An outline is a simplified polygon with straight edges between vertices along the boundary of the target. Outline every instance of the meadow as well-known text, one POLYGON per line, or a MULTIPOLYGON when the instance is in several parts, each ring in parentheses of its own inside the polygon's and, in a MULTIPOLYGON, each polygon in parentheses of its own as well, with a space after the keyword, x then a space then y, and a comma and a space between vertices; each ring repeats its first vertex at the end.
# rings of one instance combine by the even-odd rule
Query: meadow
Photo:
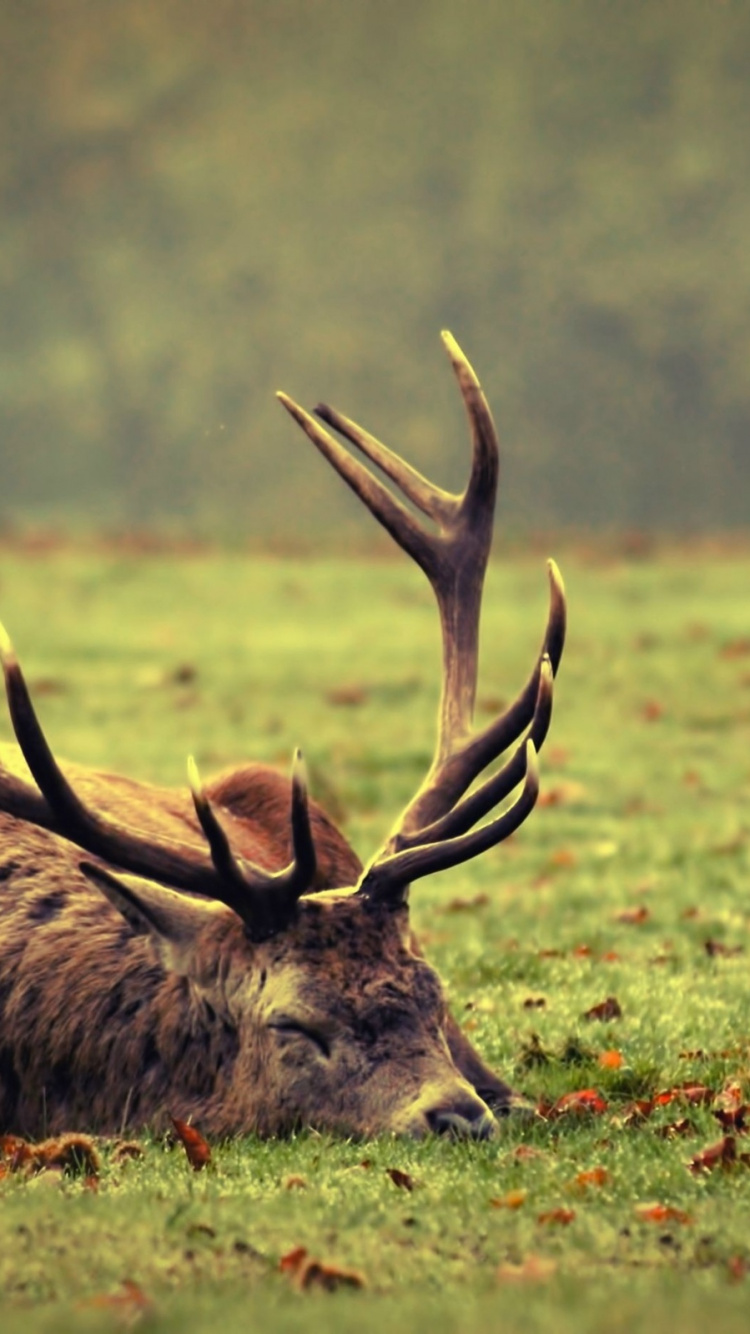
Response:
MULTIPOLYGON (((321 1321, 330 1330, 428 1327, 437 1334, 483 1328, 584 1334, 590 1330, 746 1328, 750 1307, 750 1070, 750 558, 747 551, 695 546, 652 549, 567 543, 558 553, 569 595, 569 638, 558 681, 551 733, 541 755, 542 797, 530 820, 507 844, 412 890, 412 921, 445 982, 453 1008, 483 1055, 543 1112, 536 1120, 507 1124, 494 1142, 350 1142, 307 1132, 281 1143, 244 1139, 212 1146, 211 1165, 195 1173, 180 1148, 143 1135, 144 1157, 119 1163, 105 1147, 96 1191, 78 1176, 6 1174, 0 1178, 0 1307, 3 1330, 107 1329, 137 1321, 142 1329, 297 1331, 321 1321), (289 1256, 302 1247, 323 1265, 353 1273, 362 1286, 303 1286, 289 1256)), ((41 546, 0 550, 0 614, 13 638, 58 755, 156 781, 182 784, 188 752, 207 774, 249 757, 287 766, 294 745, 305 748, 314 793, 338 819, 362 857, 374 848, 422 777, 431 758, 439 679, 437 618, 426 583, 404 561, 41 546)), ((538 646, 546 613, 545 552, 504 551, 488 570, 477 721, 487 718, 524 683, 538 646)))

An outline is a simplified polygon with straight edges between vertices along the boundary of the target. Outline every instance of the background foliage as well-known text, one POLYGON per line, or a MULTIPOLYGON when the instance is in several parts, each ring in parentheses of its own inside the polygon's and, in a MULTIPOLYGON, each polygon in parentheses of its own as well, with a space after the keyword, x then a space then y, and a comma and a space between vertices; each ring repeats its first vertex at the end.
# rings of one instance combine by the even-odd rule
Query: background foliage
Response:
POLYGON ((187 523, 229 535, 349 532, 361 519, 300 444, 271 397, 279 385, 308 403, 327 397, 450 483, 462 476, 463 427, 436 339, 439 327, 451 327, 484 377, 507 447, 513 522, 713 528, 746 522, 750 499, 750 317, 748 235, 750 228, 750 13, 742 0, 575 0, 359 1, 343 6, 331 0, 126 0, 5 0, 0 18, 0 464, 5 524, 33 519, 86 525, 187 523))

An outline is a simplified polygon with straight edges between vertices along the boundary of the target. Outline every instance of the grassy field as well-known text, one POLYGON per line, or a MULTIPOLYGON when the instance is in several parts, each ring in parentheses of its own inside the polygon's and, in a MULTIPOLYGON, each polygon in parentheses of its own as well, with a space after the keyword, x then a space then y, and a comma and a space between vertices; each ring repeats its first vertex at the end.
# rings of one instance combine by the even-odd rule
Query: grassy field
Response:
MULTIPOLYGON (((579 550, 559 553, 570 599, 570 631, 550 737, 542 755, 543 803, 511 843, 413 890, 413 920, 479 1050, 526 1095, 545 1106, 576 1090, 594 1090, 606 1107, 506 1128, 495 1143, 341 1142, 308 1133, 285 1143, 244 1141, 214 1146, 212 1166, 196 1175, 181 1152, 147 1140, 144 1159, 124 1165, 105 1160, 97 1193, 73 1178, 6 1176, 0 1183, 0 1284, 3 1330, 104 1329, 139 1317, 143 1328, 303 1330, 315 1319, 333 1330, 413 1329, 636 1330, 662 1327, 746 1329, 750 1305, 750 1137, 734 1136, 738 1164, 691 1172, 688 1162, 729 1132, 716 1117, 750 1096, 750 557, 684 550, 638 560, 579 550), (365 1290, 302 1291, 279 1261, 295 1248, 364 1276, 365 1290), (623 1013, 610 1021, 582 1016, 611 996, 623 1013), (653 1104, 654 1095, 689 1084, 709 1090, 653 1104), (388 1173, 395 1167, 408 1174, 414 1189, 398 1188, 388 1173), (631 1112, 637 1099, 650 1103, 647 1118, 631 1112)), ((426 585, 405 563, 246 558, 238 555, 154 556, 4 550, 0 555, 0 614, 16 643, 55 749, 66 757, 161 781, 183 783, 185 755, 193 751, 206 774, 248 756, 286 765, 295 744, 305 747, 315 794, 335 813, 362 856, 374 847, 429 763, 439 680, 437 620, 426 585)), ((489 716, 524 680, 541 636, 547 602, 542 555, 505 557, 489 571, 478 718, 489 716)))

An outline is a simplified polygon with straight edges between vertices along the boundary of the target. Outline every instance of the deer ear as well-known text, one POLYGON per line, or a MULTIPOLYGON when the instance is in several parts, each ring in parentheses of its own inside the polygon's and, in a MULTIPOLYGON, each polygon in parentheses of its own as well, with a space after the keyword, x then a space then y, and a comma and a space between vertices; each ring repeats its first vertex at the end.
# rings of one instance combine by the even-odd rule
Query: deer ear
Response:
POLYGON ((85 861, 79 864, 81 871, 123 916, 136 934, 146 934, 152 938, 166 967, 171 971, 187 976, 196 974, 196 945, 202 929, 220 914, 226 914, 226 908, 212 901, 202 901, 143 880, 137 881, 137 888, 116 877, 101 867, 85 861))

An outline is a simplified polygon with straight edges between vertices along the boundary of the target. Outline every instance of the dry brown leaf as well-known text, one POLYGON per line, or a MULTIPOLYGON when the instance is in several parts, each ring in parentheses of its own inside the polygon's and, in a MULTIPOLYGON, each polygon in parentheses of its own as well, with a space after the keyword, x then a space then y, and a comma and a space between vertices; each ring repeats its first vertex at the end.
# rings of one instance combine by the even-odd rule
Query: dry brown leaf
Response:
POLYGON ((721 941, 715 940, 709 938, 704 943, 704 948, 709 957, 734 957, 744 953, 744 945, 729 946, 721 941))
POLYGON ((130 1327, 147 1315, 153 1312, 153 1303, 138 1285, 130 1280, 124 1280, 121 1285, 121 1291, 113 1294, 99 1294, 78 1303, 79 1309, 100 1310, 110 1311, 119 1318, 118 1321, 130 1327))
POLYGON ((645 905, 639 905, 636 907, 626 909, 617 914, 616 921, 622 924, 633 925, 639 925, 650 919, 650 909, 645 905))
POLYGON ((622 1010, 617 998, 613 996, 609 996, 603 1001, 592 1007, 581 1016, 583 1020, 594 1021, 609 1022, 618 1019, 622 1017, 622 1010))
POLYGON ((326 692, 325 698, 328 703, 335 706, 356 707, 366 703, 370 694, 369 687, 359 684, 351 684, 332 688, 326 692))
POLYGON ((750 655, 750 638, 744 637, 730 641, 723 645, 719 651, 719 658, 733 660, 745 656, 750 655))
MULTIPOLYGON (((609 1105, 596 1089, 585 1089, 570 1092, 561 1096, 546 1112, 546 1119, 555 1119, 563 1115, 575 1115, 579 1116, 589 1114, 598 1115, 604 1113, 609 1105)), ((544 1111, 539 1110, 541 1115, 545 1115, 544 1111)))
POLYGON ((493 1208, 502 1209, 517 1210, 523 1206, 527 1197, 527 1191, 523 1189, 517 1189, 508 1192, 504 1195, 499 1197, 494 1197, 490 1199, 490 1204, 493 1208))
POLYGON ((446 904, 444 911, 447 913, 455 913, 475 910, 487 906, 491 899, 487 893, 481 892, 470 898, 455 897, 446 904))
POLYGON ((386 1173, 397 1188, 411 1192, 415 1187, 416 1183, 411 1175, 397 1168, 387 1168, 386 1173))
POLYGON ((97 1177, 100 1170, 100 1159, 94 1141, 90 1136, 82 1134, 64 1134, 34 1144, 14 1135, 0 1136, 0 1157, 8 1172, 27 1170, 33 1172, 52 1170, 64 1172, 69 1175, 82 1175, 89 1181, 97 1177))
POLYGON ((695 1174, 720 1168, 726 1170, 732 1168, 739 1161, 745 1162, 749 1159, 750 1155, 738 1155, 737 1148, 737 1143, 734 1135, 728 1134, 693 1157, 688 1164, 689 1170, 695 1174))
POLYGON ((576 1216, 576 1211, 572 1209, 564 1207, 559 1207, 540 1213, 537 1218, 537 1223, 543 1225, 557 1225, 566 1226, 573 1222, 576 1216))
POLYGON ((544 1257, 531 1254, 520 1263, 504 1262, 499 1265, 496 1271, 496 1277, 499 1282, 533 1282, 546 1282, 556 1273, 557 1265, 555 1261, 544 1257))
POLYGON ((176 1135, 183 1146, 190 1166, 196 1171, 202 1170, 211 1160, 211 1149, 207 1142, 197 1130, 182 1119, 169 1116, 176 1135))
POLYGON ((308 1291, 314 1288, 320 1288, 331 1293, 341 1287, 361 1289, 367 1285, 364 1275, 358 1271, 346 1268, 311 1257, 305 1247, 297 1247, 282 1257, 279 1263, 280 1272, 288 1274, 295 1288, 301 1291, 308 1291))
POLYGON ((689 1226, 694 1220, 690 1214, 680 1209, 657 1202, 649 1202, 635 1205, 635 1215, 641 1221, 661 1224, 667 1222, 678 1222, 689 1226))
POLYGON ((608 1049, 600 1053, 597 1059, 599 1066, 605 1069, 615 1070, 622 1068, 624 1062, 624 1058, 621 1052, 615 1049, 608 1049))
POLYGON ((127 1161, 140 1159, 145 1156, 145 1149, 141 1144, 135 1141, 117 1140, 112 1148, 111 1157, 111 1163, 118 1164, 127 1161))
POLYGON ((299 1175, 289 1175, 283 1179, 282 1185, 284 1189, 290 1190, 297 1189, 306 1189, 308 1184, 305 1178, 299 1175))
POLYGON ((647 701, 641 706, 640 715, 643 721, 650 722, 655 722, 661 720, 665 712, 664 707, 658 700, 652 699, 647 701))
POLYGON ((601 1187, 609 1181, 610 1175, 607 1169, 601 1166, 596 1167, 579 1172, 569 1184, 569 1189, 576 1191, 584 1192, 593 1187, 601 1187))

